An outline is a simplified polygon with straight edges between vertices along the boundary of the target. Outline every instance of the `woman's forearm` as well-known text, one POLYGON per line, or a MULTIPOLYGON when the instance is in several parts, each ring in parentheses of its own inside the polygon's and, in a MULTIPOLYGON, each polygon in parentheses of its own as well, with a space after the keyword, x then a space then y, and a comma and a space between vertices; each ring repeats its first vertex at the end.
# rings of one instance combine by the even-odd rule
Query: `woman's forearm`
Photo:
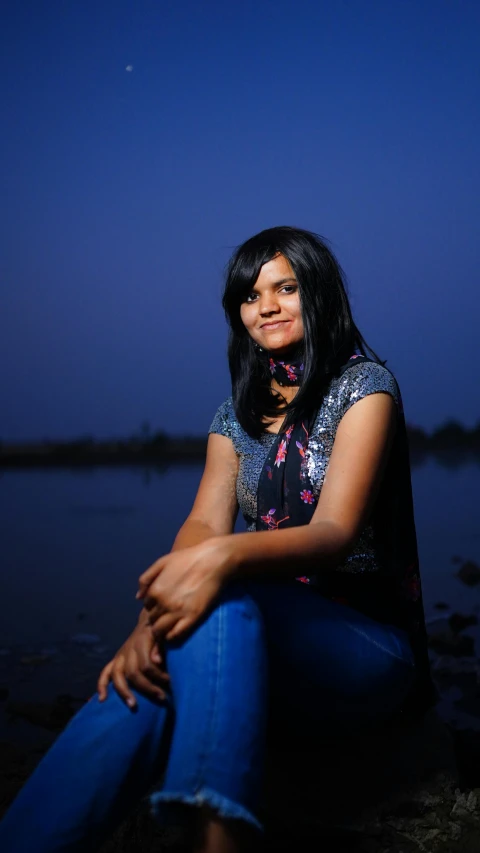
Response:
POLYGON ((352 543, 338 526, 328 521, 320 521, 306 525, 280 530, 235 534, 232 538, 233 557, 230 576, 243 577, 262 574, 266 576, 293 577, 306 574, 310 571, 320 572, 332 569, 347 556, 351 549, 352 543))
MULTIPOLYGON (((171 549, 171 552, 199 544, 204 541, 217 535, 209 525, 199 520, 187 518, 177 534, 171 549)), ((138 623, 139 626, 147 626, 150 613, 143 607, 139 614, 138 623)))
POLYGON ((177 534, 171 549, 171 552, 196 545, 217 535, 213 529, 206 523, 200 520, 196 519, 187 518, 177 534))

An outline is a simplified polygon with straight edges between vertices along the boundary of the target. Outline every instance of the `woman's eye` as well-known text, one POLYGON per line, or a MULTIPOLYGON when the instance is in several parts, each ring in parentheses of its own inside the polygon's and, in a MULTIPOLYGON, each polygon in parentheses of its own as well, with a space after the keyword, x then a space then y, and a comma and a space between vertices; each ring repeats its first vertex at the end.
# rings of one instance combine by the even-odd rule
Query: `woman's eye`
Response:
MULTIPOLYGON (((289 285, 284 285, 280 288, 280 292, 286 293, 288 296, 296 291, 298 286, 295 284, 291 284, 289 285)), ((246 296, 245 302, 250 304, 257 300, 259 294, 252 292, 246 296)))

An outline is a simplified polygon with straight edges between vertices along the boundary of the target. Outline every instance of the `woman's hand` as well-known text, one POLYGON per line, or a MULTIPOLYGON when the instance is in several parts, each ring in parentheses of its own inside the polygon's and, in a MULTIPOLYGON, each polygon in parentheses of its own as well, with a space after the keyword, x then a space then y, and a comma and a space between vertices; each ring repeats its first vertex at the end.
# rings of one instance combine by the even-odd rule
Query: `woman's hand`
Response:
POLYGON ((129 684, 151 699, 164 700, 165 694, 158 684, 168 685, 170 677, 161 667, 163 657, 150 627, 143 618, 110 662, 103 669, 98 679, 97 686, 100 701, 104 701, 107 696, 107 686, 111 680, 115 688, 120 696, 130 708, 134 709, 137 704, 135 697, 129 688, 129 684))
POLYGON ((200 544, 167 554, 155 562, 139 579, 139 591, 136 596, 143 599, 145 609, 148 611, 153 633, 156 638, 164 637, 168 640, 179 637, 200 620, 212 605, 235 567, 234 535, 211 537, 200 544))

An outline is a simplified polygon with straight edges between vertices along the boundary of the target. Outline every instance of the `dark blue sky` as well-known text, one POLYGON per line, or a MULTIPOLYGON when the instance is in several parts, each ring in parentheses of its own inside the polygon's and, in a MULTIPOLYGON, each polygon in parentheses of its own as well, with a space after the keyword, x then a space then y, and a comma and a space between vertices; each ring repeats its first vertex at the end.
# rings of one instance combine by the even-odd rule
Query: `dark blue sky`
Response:
POLYGON ((1 220, 0 437, 5 440, 133 434, 144 420, 171 433, 205 433, 217 407, 230 392, 225 352, 226 329, 220 305, 223 266, 233 246, 264 227, 287 223, 310 228, 329 238, 348 275, 355 318, 365 337, 394 371, 402 388, 408 421, 430 429, 453 416, 469 426, 480 420, 476 344, 480 306, 478 266, 479 197, 480 3, 463 0, 422 0, 301 2, 206 2, 9 0, 3 6, 0 56, 2 100, 1 220))

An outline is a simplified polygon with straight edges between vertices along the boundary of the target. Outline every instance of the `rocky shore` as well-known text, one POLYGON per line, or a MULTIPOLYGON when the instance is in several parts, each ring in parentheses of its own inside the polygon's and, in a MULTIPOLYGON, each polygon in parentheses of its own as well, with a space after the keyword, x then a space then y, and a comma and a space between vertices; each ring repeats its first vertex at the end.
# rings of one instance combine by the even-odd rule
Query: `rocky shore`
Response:
MULTIPOLYGON (((320 742, 306 752, 297 746, 277 745, 270 754, 267 780, 267 853, 285 850, 320 851, 325 849, 361 853, 477 853, 480 835, 480 734, 472 730, 454 732, 432 716, 421 730, 390 742, 363 742, 356 755, 346 754, 341 744, 331 741, 320 742), (419 761, 419 740, 423 744, 423 753, 419 761)), ((102 847, 102 853, 150 853, 189 853, 187 827, 163 829, 155 825, 144 801, 102 847)), ((23 747, 3 742, 0 746, 0 806, 4 811, 44 753, 44 747, 23 747)))
MULTIPOLYGON (((475 646, 476 613, 454 613, 443 601, 436 604, 437 617, 429 621, 429 640, 433 676, 441 697, 438 705, 417 726, 412 724, 354 739, 347 734, 340 740, 326 735, 305 746, 295 737, 270 735, 265 794, 266 851, 354 851, 364 853, 475 853, 480 847, 480 664, 475 646)), ((0 650, 0 708, 5 726, 0 736, 0 811, 4 811, 55 737, 91 692, 92 678, 107 650, 94 635, 76 634, 67 645, 49 649, 0 650), (54 697, 32 702, 29 696, 36 683, 51 684, 52 691, 60 682, 67 662, 72 693, 55 692, 54 697)), ((185 853, 189 850, 187 826, 162 830, 153 823, 144 802, 103 846, 102 853, 158 853, 164 850, 185 853)), ((457 576, 470 587, 480 584, 480 568, 474 562, 458 560, 457 576)))

